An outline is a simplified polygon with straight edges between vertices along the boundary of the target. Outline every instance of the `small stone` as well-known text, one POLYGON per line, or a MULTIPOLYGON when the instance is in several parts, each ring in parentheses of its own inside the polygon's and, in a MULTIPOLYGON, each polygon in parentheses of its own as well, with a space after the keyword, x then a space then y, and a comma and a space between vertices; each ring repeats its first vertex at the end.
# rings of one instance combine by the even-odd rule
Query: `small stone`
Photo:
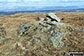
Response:
POLYGON ((61 20, 64 20, 64 18, 61 18, 61 20))
POLYGON ((40 21, 41 19, 42 18, 38 17, 37 16, 36 21, 40 21))
POLYGON ((20 36, 21 35, 22 35, 26 29, 27 28, 26 24, 21 24, 18 32, 20 36))

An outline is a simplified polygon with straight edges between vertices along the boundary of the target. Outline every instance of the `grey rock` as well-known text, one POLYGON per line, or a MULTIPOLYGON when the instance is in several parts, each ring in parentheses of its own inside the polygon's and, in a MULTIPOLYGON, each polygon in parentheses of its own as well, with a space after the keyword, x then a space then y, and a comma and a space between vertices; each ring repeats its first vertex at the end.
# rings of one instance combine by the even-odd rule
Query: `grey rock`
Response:
POLYGON ((4 40, 5 38, 1 36, 0 35, 0 40, 4 40))
POLYGON ((64 18, 61 18, 61 20, 64 20, 64 18))
POLYGON ((58 17, 53 13, 49 13, 45 16, 49 18, 53 21, 60 22, 60 18, 58 17))
POLYGON ((0 36, 5 36, 6 34, 6 30, 5 32, 4 26, 3 28, 1 23, 0 26, 0 36))
POLYGON ((59 25, 63 26, 64 25, 65 27, 66 24, 54 21, 50 21, 52 22, 46 22, 47 24, 54 25, 61 26, 59 25))
POLYGON ((81 31, 84 32, 84 29, 83 29, 79 27, 73 27, 73 29, 76 29, 81 31))
POLYGON ((37 17, 36 21, 42 22, 43 21, 45 20, 43 19, 45 18, 37 17))
POLYGON ((42 18, 38 17, 37 16, 36 21, 40 21, 41 19, 42 18))
POLYGON ((24 30, 25 32, 27 27, 26 24, 21 24, 21 25, 18 32, 20 36, 21 35, 24 33, 24 30))
POLYGON ((80 29, 80 31, 84 32, 84 29, 80 29))
POLYGON ((41 41, 40 39, 36 38, 33 39, 39 44, 41 41))

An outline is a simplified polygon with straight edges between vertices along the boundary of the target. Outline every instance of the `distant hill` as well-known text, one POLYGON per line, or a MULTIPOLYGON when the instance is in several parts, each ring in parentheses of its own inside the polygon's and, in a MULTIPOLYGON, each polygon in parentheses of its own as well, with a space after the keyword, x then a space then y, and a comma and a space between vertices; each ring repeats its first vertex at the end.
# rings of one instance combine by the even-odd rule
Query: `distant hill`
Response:
POLYGON ((67 7, 61 6, 51 6, 47 7, 17 7, 9 9, 9 8, 4 9, 1 11, 36 11, 49 10, 58 10, 71 9, 79 9, 79 7, 75 6, 65 6, 67 7))
POLYGON ((27 12, 25 13, 29 12, 28 13, 41 12, 41 13, 46 12, 84 12, 84 8, 80 8, 76 6, 69 6, 65 7, 59 6, 55 6, 57 7, 44 7, 40 8, 32 7, 18 7, 14 9, 5 9, 2 11, 0 11, 0 16, 5 16, 14 14, 19 13, 24 13, 27 12))
POLYGON ((78 9, 80 7, 74 6, 67 6, 65 7, 61 6, 58 6, 54 7, 46 7, 39 9, 42 10, 61 10, 64 9, 62 10, 67 9, 78 9))

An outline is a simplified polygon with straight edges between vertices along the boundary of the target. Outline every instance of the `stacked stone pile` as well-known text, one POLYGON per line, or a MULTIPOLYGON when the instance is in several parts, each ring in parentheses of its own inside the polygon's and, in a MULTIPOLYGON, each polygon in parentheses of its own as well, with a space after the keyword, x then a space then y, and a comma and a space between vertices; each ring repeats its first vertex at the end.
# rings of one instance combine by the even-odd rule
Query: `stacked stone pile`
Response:
POLYGON ((52 24, 50 25, 58 24, 56 23, 61 21, 62 20, 53 13, 48 13, 45 18, 41 18, 39 17, 35 20, 37 20, 41 23, 43 23, 43 21, 47 23, 45 24, 52 24))

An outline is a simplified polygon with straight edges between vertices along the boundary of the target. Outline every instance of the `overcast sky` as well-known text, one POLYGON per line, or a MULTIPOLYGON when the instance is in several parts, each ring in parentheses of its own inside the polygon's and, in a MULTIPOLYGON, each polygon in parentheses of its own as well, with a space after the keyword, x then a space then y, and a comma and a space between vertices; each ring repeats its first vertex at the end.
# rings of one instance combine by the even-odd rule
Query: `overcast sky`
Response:
POLYGON ((39 7, 52 6, 76 6, 83 7, 84 5, 84 0, 0 0, 0 10, 5 8, 9 8, 9 9, 21 6, 29 7, 34 6, 35 7, 39 7))

